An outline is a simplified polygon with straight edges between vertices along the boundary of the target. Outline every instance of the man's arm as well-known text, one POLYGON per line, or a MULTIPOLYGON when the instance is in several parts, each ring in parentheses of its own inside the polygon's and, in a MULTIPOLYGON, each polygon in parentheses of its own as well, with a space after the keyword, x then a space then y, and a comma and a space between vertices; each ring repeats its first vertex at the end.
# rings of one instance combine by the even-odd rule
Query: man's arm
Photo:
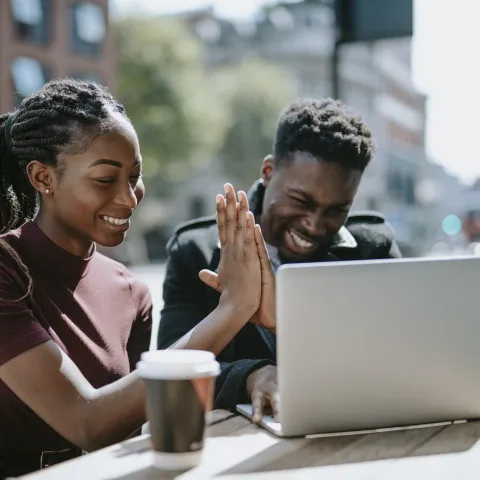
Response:
POLYGON ((395 239, 393 238, 390 245, 389 252, 388 250, 387 258, 393 258, 391 259, 398 258, 402 258, 402 255, 399 247, 395 239))
POLYGON ((360 258, 367 259, 388 259, 401 258, 402 254, 396 241, 394 229, 391 225, 382 215, 375 212, 358 212, 349 216, 346 225, 348 229, 353 235, 355 239, 359 244, 358 248, 360 253, 360 258))
POLYGON ((157 349, 165 349, 170 347, 199 323, 209 312, 197 278, 198 272, 203 266, 195 254, 201 255, 200 251, 191 251, 195 246, 185 243, 181 243, 178 237, 174 236, 167 245, 167 257, 166 270, 163 288, 163 296, 164 304, 161 312, 157 343, 157 349))
POLYGON ((384 226, 383 224, 385 234, 387 239, 387 246, 385 258, 389 258, 393 259, 398 258, 403 258, 399 247, 395 237, 395 232, 393 228, 389 222, 385 221, 384 226))
POLYGON ((237 404, 251 403, 251 399, 247 389, 247 381, 250 374, 268 365, 276 365, 273 361, 266 359, 242 359, 231 362, 220 362, 221 369, 221 373, 217 379, 216 384, 216 388, 214 408, 234 411, 237 404))

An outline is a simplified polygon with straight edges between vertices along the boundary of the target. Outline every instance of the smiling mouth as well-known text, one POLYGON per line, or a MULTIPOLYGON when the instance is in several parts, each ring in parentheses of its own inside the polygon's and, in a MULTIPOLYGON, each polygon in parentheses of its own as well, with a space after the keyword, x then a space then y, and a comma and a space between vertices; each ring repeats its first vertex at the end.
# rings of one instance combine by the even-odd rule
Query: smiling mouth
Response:
POLYGON ((116 226, 124 226, 128 224, 129 222, 129 218, 118 218, 107 216, 100 216, 100 218, 108 224, 116 226))
POLYGON ((307 251, 314 249, 317 245, 316 243, 310 242, 299 236, 299 234, 294 230, 289 228, 288 233, 294 244, 301 249, 307 251))

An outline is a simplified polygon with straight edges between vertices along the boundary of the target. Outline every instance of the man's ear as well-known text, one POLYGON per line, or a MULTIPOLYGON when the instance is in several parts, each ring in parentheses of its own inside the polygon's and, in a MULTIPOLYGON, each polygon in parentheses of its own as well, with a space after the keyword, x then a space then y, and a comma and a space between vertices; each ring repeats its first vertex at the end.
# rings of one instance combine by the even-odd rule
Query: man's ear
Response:
POLYGON ((270 182, 275 168, 275 164, 273 156, 270 154, 265 157, 262 162, 261 169, 261 178, 265 187, 267 187, 270 182))
POLYGON ((26 168, 26 172, 29 179, 33 187, 42 195, 52 195, 54 192, 54 183, 55 175, 52 167, 48 166, 41 162, 34 160, 29 163, 26 168))

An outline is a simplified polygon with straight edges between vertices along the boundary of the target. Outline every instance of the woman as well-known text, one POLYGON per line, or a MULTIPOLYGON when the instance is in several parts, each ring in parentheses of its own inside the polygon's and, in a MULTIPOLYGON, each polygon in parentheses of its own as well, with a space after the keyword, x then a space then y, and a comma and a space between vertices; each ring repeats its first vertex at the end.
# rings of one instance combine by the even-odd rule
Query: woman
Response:
MULTIPOLYGON (((143 197, 142 163, 137 136, 123 109, 107 91, 96 84, 66 79, 51 82, 23 101, 15 113, 0 116, 0 244, 0 478, 19 475, 59 462, 122 440, 131 435, 145 422, 143 385, 133 372, 142 351, 148 350, 151 326, 151 298, 147 287, 133 278, 126 268, 96 252, 95 244, 111 247, 118 245, 124 240, 133 212, 143 197)), ((260 269, 255 240, 261 241, 261 232, 255 230, 245 194, 239 194, 240 209, 237 218, 235 193, 229 185, 226 189, 232 227, 236 232, 225 247, 219 272, 222 288, 222 316, 216 311, 192 332, 178 342, 177 347, 206 349, 218 353, 255 312, 260 302, 260 269), (236 276, 223 274, 225 266, 239 270, 236 276)), ((218 197, 217 213, 222 219, 227 209, 223 197, 218 197)))

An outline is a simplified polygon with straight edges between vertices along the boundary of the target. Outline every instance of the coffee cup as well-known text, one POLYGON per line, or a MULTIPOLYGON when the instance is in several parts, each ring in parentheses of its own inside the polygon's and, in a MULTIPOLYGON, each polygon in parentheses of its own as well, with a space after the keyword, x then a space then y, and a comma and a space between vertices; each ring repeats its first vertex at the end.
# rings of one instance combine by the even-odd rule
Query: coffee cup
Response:
POLYGON ((158 468, 166 470, 184 470, 195 467, 201 460, 204 444, 206 414, 212 410, 216 377, 220 372, 220 367, 213 354, 205 351, 173 349, 144 352, 137 366, 137 373, 146 385, 147 396, 146 407, 155 465, 158 468))

